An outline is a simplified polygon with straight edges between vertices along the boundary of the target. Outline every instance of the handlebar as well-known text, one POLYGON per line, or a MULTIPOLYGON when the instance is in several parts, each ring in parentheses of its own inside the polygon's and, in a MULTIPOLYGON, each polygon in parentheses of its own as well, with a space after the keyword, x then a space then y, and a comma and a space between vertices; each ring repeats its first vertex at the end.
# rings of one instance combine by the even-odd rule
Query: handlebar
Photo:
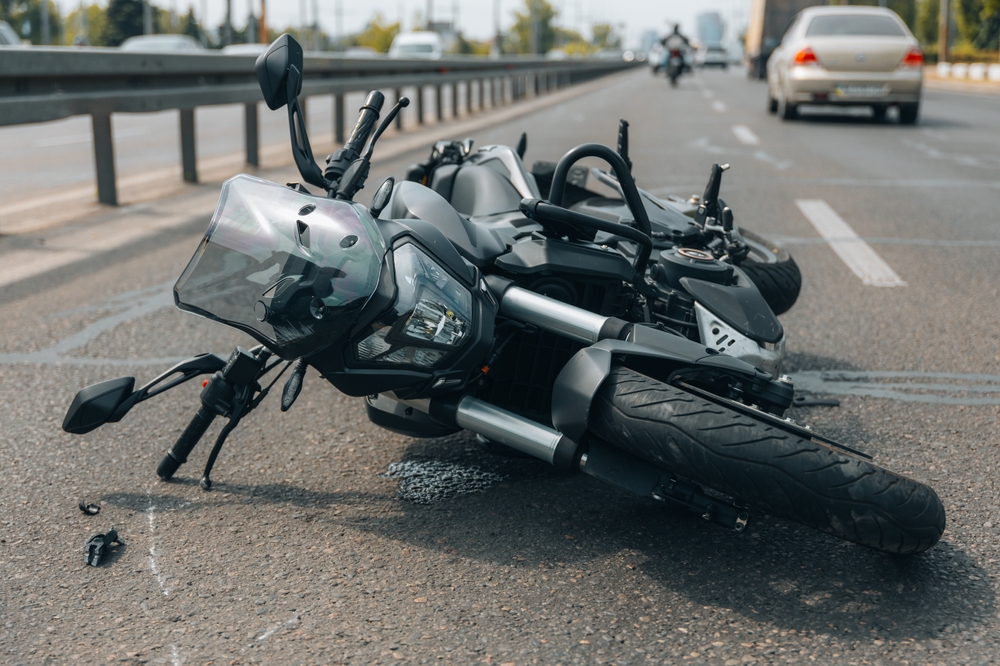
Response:
POLYGON ((350 151, 355 159, 360 156, 378 120, 385 99, 383 94, 378 91, 371 91, 360 110, 357 122, 348 140, 345 144, 345 150, 350 151))
POLYGON ((625 199, 639 230, 649 239, 652 235, 650 222, 634 180, 626 163, 620 155, 610 148, 601 144, 592 143, 579 145, 568 152, 559 160, 554 173, 549 195, 550 202, 556 206, 562 206, 569 172, 576 162, 586 157, 598 157, 609 163, 616 175, 625 199))
POLYGON ((171 449, 167 453, 160 463, 157 469, 157 475, 164 480, 170 479, 180 466, 186 462, 188 456, 206 432, 217 415, 202 405, 171 449))
POLYGON ((634 266, 637 273, 636 280, 642 280, 653 249, 653 243, 649 235, 623 224, 611 222, 571 210, 537 199, 522 199, 519 208, 526 216, 537 221, 554 223, 554 226, 573 225, 592 228, 622 237, 635 242, 639 246, 634 266))

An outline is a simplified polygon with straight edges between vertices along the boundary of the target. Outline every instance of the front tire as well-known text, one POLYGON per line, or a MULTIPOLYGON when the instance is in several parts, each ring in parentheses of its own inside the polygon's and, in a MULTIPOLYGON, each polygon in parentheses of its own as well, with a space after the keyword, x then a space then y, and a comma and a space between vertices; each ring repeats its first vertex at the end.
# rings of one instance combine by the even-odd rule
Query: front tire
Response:
POLYGON ((589 420, 592 434, 673 473, 776 515, 855 543, 889 553, 912 554, 923 552, 938 542, 945 528, 945 511, 934 489, 832 447, 802 438, 623 367, 614 368, 594 399, 589 420))
POLYGON ((775 315, 786 313, 794 304, 800 292, 802 283, 801 273, 796 263, 787 250, 778 247, 769 240, 750 231, 741 229, 740 233, 752 251, 740 266, 757 287, 775 315))

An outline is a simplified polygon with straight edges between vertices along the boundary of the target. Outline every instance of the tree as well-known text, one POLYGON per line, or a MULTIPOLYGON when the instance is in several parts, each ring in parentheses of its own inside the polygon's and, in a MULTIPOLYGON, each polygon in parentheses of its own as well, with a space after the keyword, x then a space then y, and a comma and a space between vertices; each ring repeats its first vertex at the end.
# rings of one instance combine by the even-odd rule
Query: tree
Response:
POLYGON ((387 53, 393 40, 400 31, 401 27, 399 22, 389 24, 380 13, 376 13, 364 31, 353 36, 350 41, 355 45, 369 47, 380 53, 387 53))
MULTIPOLYGON (((28 39, 34 44, 41 44, 41 0, 29 0, 25 2, 18 2, 4 3, 2 16, 23 39, 28 39)), ((58 44, 62 43, 63 22, 57 4, 51 0, 48 5, 50 44, 58 44)))
POLYGON ((976 39, 980 31, 984 6, 984 0, 953 0, 953 4, 956 24, 960 38, 971 45, 976 39))
POLYGON ((593 43, 597 49, 620 48, 622 42, 621 38, 610 24, 606 23, 592 25, 593 43))
POLYGON ((475 40, 470 40, 465 37, 463 33, 458 33, 455 48, 455 52, 459 54, 474 55, 481 55, 479 56, 489 55, 491 50, 491 43, 475 40))
POLYGON ((202 28, 195 15, 193 7, 189 7, 188 13, 180 19, 179 28, 181 34, 187 35, 201 41, 203 32, 202 28))
POLYGON ((110 0, 106 13, 106 21, 102 32, 99 37, 101 44, 114 47, 118 46, 127 38, 143 34, 143 8, 141 0, 110 0))
POLYGON ((938 40, 940 4, 940 0, 921 0, 916 19, 915 31, 915 35, 922 44, 926 46, 936 45, 938 40))
MULTIPOLYGON (((558 14, 548 0, 525 0, 525 6, 523 11, 514 13, 515 22, 511 29, 511 45, 513 52, 525 54, 532 53, 545 54, 556 45, 556 30, 553 24, 555 19, 558 14), (534 35, 537 39, 537 52, 533 47, 535 46, 532 27, 533 22, 535 27, 534 35)), ((504 52, 510 52, 506 46, 504 52)))
POLYGON ((68 14, 65 19, 62 43, 67 46, 72 45, 76 36, 86 36, 87 44, 93 46, 104 46, 98 40, 104 29, 105 19, 105 12, 97 3, 79 7, 68 14))

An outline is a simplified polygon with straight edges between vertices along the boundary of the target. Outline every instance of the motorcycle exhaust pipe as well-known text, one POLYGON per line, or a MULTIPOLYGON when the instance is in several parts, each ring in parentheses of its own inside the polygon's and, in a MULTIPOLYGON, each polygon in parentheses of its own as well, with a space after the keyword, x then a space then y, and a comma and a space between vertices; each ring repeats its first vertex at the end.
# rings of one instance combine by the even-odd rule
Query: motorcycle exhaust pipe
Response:
POLYGON ((490 404, 471 396, 466 396, 457 402, 445 399, 423 400, 401 400, 388 393, 388 396, 410 407, 428 414, 438 422, 459 427, 542 460, 562 469, 572 469, 576 463, 579 445, 561 433, 551 428, 490 404))

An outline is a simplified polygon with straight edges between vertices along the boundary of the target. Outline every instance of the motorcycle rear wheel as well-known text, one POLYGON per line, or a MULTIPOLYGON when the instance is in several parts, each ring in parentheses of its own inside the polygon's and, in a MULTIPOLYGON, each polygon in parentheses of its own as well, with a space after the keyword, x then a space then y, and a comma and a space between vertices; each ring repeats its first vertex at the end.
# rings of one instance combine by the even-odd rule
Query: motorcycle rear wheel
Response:
POLYGON ((881 468, 867 460, 816 441, 807 440, 628 369, 615 367, 594 399, 589 420, 593 435, 671 472, 767 512, 867 547, 895 554, 919 554, 936 544, 945 529, 944 507, 933 489, 916 481, 881 468))
POLYGON ((740 266, 759 289, 765 300, 776 315, 783 314, 793 306, 801 290, 802 280, 799 268, 789 253, 765 238, 750 231, 741 229, 740 233, 750 247, 750 253, 740 266))

